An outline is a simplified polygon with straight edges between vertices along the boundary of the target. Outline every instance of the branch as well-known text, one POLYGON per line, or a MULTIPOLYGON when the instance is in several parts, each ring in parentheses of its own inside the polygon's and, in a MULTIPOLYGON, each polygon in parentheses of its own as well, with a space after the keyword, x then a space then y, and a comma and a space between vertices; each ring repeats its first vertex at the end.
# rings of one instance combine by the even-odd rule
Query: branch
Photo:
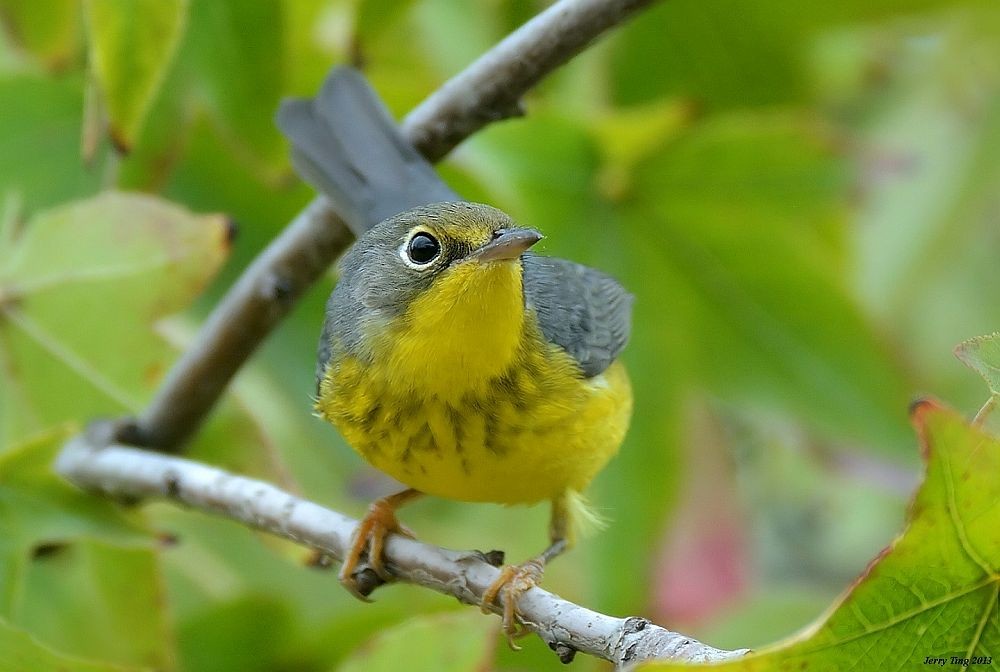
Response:
MULTIPOLYGON (((339 560, 349 546, 358 521, 289 494, 265 482, 232 474, 197 462, 109 443, 117 429, 109 423, 97 423, 85 434, 68 441, 55 466, 61 475, 83 488, 131 501, 149 498, 168 499, 205 512, 217 514, 319 550, 339 560)), ((642 660, 661 659, 690 662, 710 662, 742 657, 748 650, 727 651, 716 649, 637 617, 619 618, 608 616, 566 601, 536 586, 522 597, 518 607, 529 629, 537 634, 567 663, 577 651, 608 660, 618 666, 642 660)), ((386 543, 385 554, 389 569, 399 580, 420 585, 453 597, 466 604, 478 605, 484 593, 500 572, 479 553, 443 549, 393 534, 386 543)))
MULTIPOLYGON (((354 238, 323 196, 315 198, 251 264, 209 316, 194 343, 169 372, 153 400, 139 419, 120 436, 124 442, 178 452, 182 443, 194 433, 240 367, 303 294, 354 238)), ((404 135, 430 160, 437 161, 468 136, 488 123, 520 113, 519 99, 544 76, 573 57, 604 32, 650 4, 653 0, 559 0, 506 38, 439 89, 409 114, 403 124, 404 135)))
POLYGON ((438 89, 409 114, 403 122, 404 134, 429 161, 437 161, 462 141, 489 123, 524 114, 519 104, 521 97, 548 74, 582 51, 602 33, 622 22, 636 12, 652 4, 653 0, 560 0, 523 25, 438 89))

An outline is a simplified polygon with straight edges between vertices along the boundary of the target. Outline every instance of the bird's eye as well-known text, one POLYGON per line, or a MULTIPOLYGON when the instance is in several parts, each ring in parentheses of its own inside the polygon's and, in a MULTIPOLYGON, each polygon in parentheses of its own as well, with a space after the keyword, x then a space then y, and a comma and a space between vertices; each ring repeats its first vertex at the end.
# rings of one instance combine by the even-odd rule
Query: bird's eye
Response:
POLYGON ((407 254, 412 262, 422 265, 427 264, 434 260, 440 253, 440 245, 436 238, 425 232, 419 232, 411 238, 407 248, 407 254))

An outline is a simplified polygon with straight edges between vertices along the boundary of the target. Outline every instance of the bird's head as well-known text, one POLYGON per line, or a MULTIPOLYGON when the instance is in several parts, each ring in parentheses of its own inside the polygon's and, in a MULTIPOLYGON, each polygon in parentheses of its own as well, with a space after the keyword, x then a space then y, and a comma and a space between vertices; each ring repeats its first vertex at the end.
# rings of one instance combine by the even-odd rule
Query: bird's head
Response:
POLYGON ((342 260, 340 281, 327 317, 327 332, 337 334, 341 344, 371 362, 385 362, 383 374, 397 377, 399 385, 419 383, 438 396, 459 395, 502 373, 516 355, 523 339, 526 320, 521 255, 542 237, 536 230, 518 227, 506 214, 490 206, 463 202, 445 202, 415 208, 384 221, 363 235, 342 260))
POLYGON ((341 262, 341 278, 361 304, 389 316, 404 314, 416 303, 435 303, 445 308, 470 292, 479 295, 465 298, 488 301, 493 290, 503 290, 498 284, 514 284, 520 299, 520 256, 543 237, 537 230, 517 226, 504 212, 487 205, 464 202, 442 202, 415 208, 383 221, 361 237, 341 262))

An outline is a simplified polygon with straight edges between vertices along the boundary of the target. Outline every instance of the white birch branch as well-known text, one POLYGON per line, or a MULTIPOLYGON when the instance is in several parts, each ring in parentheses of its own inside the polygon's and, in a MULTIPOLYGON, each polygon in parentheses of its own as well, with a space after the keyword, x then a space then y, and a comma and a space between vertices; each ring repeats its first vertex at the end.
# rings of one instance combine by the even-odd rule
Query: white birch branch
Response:
MULTIPOLYGON (((81 488, 130 501, 159 498, 225 517, 310 547, 340 560, 349 544, 358 521, 288 493, 269 484, 186 459, 108 443, 117 429, 109 423, 97 423, 85 434, 69 440, 57 461, 56 471, 81 488)), ((692 662, 711 662, 741 657, 747 650, 724 651, 655 625, 640 617, 618 618, 595 612, 536 587, 522 597, 518 606, 527 626, 546 642, 567 663, 577 651, 612 661, 618 668, 636 661, 655 659, 692 662)), ((500 572, 479 553, 447 550, 394 534, 386 541, 385 554, 389 569, 398 580, 414 583, 451 596, 466 604, 478 605, 485 590, 492 584, 500 572)))

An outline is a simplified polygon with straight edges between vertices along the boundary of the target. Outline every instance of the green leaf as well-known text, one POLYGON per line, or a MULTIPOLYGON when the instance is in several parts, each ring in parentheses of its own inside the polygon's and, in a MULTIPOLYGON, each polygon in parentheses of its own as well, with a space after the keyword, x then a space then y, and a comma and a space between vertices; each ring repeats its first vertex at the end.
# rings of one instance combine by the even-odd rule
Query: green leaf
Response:
MULTIPOLYGON (((937 658, 994 656, 982 669, 997 669, 1000 643, 1000 539, 995 531, 1000 528, 1000 441, 966 424, 958 414, 926 401, 914 406, 913 417, 927 462, 926 477, 911 506, 906 530, 865 572, 820 621, 799 636, 760 651, 740 661, 712 668, 724 670, 769 670, 920 669, 928 656, 937 658)), ((681 670, 689 667, 666 664, 646 664, 641 670, 681 670)))
POLYGON ((598 178, 598 186, 608 199, 614 201, 624 199, 628 194, 631 186, 629 177, 636 164, 664 146, 668 140, 678 135, 690 121, 693 112, 691 106, 673 101, 666 101, 602 115, 593 125, 592 131, 604 156, 605 163, 598 178))
POLYGON ((278 168, 283 171, 288 162, 286 146, 272 119, 284 90, 285 72, 283 41, 284 18, 279 4, 271 2, 246 2, 242 0, 195 0, 191 5, 185 58, 214 119, 230 144, 245 160, 250 159, 259 170, 273 178, 278 168))
POLYGON ((1000 395, 1000 331, 989 335, 969 339, 956 346, 955 355, 964 363, 983 377, 993 395, 1000 395))
MULTIPOLYGON (((118 171, 116 177, 116 188, 154 193, 161 192, 179 162, 183 160, 190 147, 190 135, 197 112, 190 103, 190 83, 188 74, 178 67, 172 67, 168 72, 127 155, 116 155, 118 171)), ((174 199, 184 203, 183 199, 174 199)))
MULTIPOLYGON (((550 113, 542 112, 533 116, 531 124, 501 124, 488 127, 469 141, 467 151, 473 160, 466 162, 469 172, 474 174, 488 191, 490 197, 524 224, 541 228, 552 241, 542 242, 547 247, 556 241, 574 247, 566 248, 560 253, 581 262, 579 255, 593 250, 585 233, 574 227, 593 225, 600 215, 610 212, 591 188, 600 165, 600 151, 585 127, 556 111, 550 113)), ((557 254, 552 249, 542 249, 545 254, 557 254)))
POLYGON ((848 292, 842 280, 844 218, 847 175, 832 139, 814 121, 782 114, 743 114, 718 117, 700 126, 637 168, 634 200, 627 208, 630 247, 654 249, 655 262, 637 271, 640 278, 656 278, 667 306, 636 304, 637 324, 667 311, 663 333, 687 332, 687 339, 669 341, 688 351, 713 391, 721 396, 782 407, 807 419, 833 437, 861 440, 884 449, 900 449, 908 444, 903 410, 910 395, 910 384, 891 351, 848 292))
POLYGON ((47 211, 33 219, 13 245, 0 251, 0 371, 5 382, 0 389, 0 447, 35 430, 71 419, 125 412, 137 412, 159 381, 175 354, 152 330, 160 318, 187 305, 219 267, 228 249, 228 225, 222 216, 196 216, 154 197, 108 192, 95 198, 47 211))
POLYGON ((163 667, 170 658, 170 640, 166 632, 166 616, 154 553, 155 542, 136 513, 125 513, 110 501, 83 493, 57 477, 50 468, 55 456, 69 432, 63 431, 42 435, 0 456, 0 616, 65 653, 121 663, 163 667))
POLYGON ((85 494, 58 478, 53 472, 51 466, 62 443, 70 434, 69 429, 47 432, 17 446, 0 456, 0 616, 11 616, 24 601, 24 579, 34 556, 48 549, 56 549, 83 538, 99 539, 123 545, 147 545, 150 539, 139 517, 125 514, 108 500, 85 494))
POLYGON ((461 612, 415 617, 382 633, 363 645, 338 668, 339 672, 395 672, 400 669, 401 661, 406 661, 404 667, 411 672, 464 672, 477 669, 486 669, 496 643, 497 619, 485 618, 482 614, 465 610, 461 612))
POLYGON ((36 556, 27 568, 23 599, 10 620, 61 650, 75 655, 164 670, 173 669, 174 642, 170 631, 166 600, 157 551, 148 547, 126 547, 85 539, 36 556))
POLYGON ((285 60, 287 66, 285 94, 310 96, 315 94, 333 62, 343 61, 352 48, 352 16, 356 10, 353 3, 332 4, 324 0, 282 0, 281 5, 285 34, 292 38, 284 40, 285 60), (308 34, 309 39, 294 39, 308 34))
POLYGON ((819 4, 811 3, 790 4, 781 0, 750 2, 731 0, 706 4, 697 0, 679 0, 654 7, 639 19, 624 26, 613 42, 613 94, 618 102, 629 105, 650 101, 665 96, 689 96, 711 109, 761 106, 803 101, 809 92, 809 82, 802 55, 809 40, 822 30, 838 25, 882 18, 904 11, 913 12, 924 8, 954 4, 946 0, 886 0, 875 3, 863 0, 819 4))
POLYGON ((413 18, 418 28, 420 55, 434 65, 440 76, 450 76, 473 61, 504 36, 496 14, 496 6, 477 5, 473 3, 458 3, 447 0, 430 0, 416 4, 413 18), (461 35, 461 39, 455 39, 457 35, 461 35))
POLYGON ((287 603, 278 597, 265 597, 254 595, 221 603, 217 600, 195 618, 188 619, 178 633, 180 656, 184 669, 220 672, 265 672, 278 669, 302 669, 291 654, 290 634, 293 628, 294 617, 287 603))
POLYGON ((88 0, 85 4, 89 41, 90 60, 94 76, 102 94, 108 117, 110 135, 116 147, 127 153, 139 132, 146 114, 170 64, 182 33, 188 0, 88 0))
POLYGON ((0 118, 0 198, 6 198, 8 193, 15 192, 22 198, 25 211, 32 213, 42 207, 91 194, 97 190, 100 180, 98 165, 88 169, 80 159, 80 130, 83 102, 83 88, 79 77, 71 76, 55 79, 29 75, 0 79, 0 98, 3 102, 3 113, 0 118))
POLYGON ((43 645, 28 633, 10 625, 0 618, 0 649, 3 653, 0 663, 0 672, 14 672, 56 670, 63 672, 127 672, 125 667, 103 663, 89 662, 61 654, 43 645))

